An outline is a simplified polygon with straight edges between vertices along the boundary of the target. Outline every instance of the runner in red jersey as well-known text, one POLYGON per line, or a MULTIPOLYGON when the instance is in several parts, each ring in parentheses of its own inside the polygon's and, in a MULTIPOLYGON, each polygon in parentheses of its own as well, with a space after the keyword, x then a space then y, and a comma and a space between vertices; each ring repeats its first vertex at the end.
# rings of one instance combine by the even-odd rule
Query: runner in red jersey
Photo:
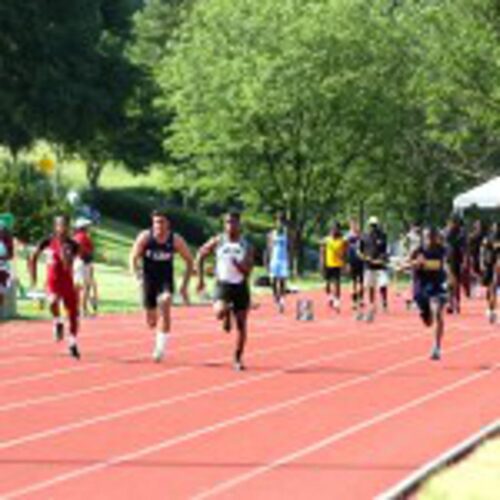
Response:
POLYGON ((66 216, 57 216, 54 221, 54 234, 40 242, 31 259, 30 267, 32 282, 35 287, 37 279, 37 263, 42 252, 47 254, 47 274, 46 287, 50 309, 54 319, 54 336, 57 341, 61 341, 64 335, 64 322, 60 315, 60 303, 62 302, 67 312, 69 323, 69 335, 68 339, 70 355, 79 360, 80 354, 77 343, 77 336, 79 327, 78 320, 78 298, 73 279, 73 262, 79 251, 79 246, 69 235, 69 222, 66 216))

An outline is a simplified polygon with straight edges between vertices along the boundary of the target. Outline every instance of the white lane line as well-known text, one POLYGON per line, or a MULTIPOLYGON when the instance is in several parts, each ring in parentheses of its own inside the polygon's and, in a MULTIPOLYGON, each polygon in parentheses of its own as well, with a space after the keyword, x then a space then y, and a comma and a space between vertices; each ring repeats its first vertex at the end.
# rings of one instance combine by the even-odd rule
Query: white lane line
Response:
POLYGON ((51 428, 7 441, 0 442, 0 451, 42 439, 44 439, 86 427, 149 411, 167 407, 176 403, 187 401, 211 394, 215 394, 242 386, 276 377, 290 371, 313 365, 323 361, 343 358, 348 356, 403 343, 416 338, 423 338, 422 334, 416 334, 401 340, 386 341, 361 349, 353 349, 313 359, 293 365, 286 369, 278 369, 262 374, 194 391, 134 406, 127 407, 117 411, 51 428))
POLYGON ((500 364, 497 364, 487 370, 464 377, 437 390, 386 411, 380 413, 374 417, 359 422, 310 445, 283 456, 266 465, 261 466, 223 482, 193 497, 193 500, 203 500, 217 495, 227 491, 285 465, 291 462, 296 461, 360 432, 425 404, 451 392, 477 381, 490 375, 500 367, 500 364))
MULTIPOLYGON (((165 449, 218 431, 251 420, 293 407, 320 397, 366 382, 395 371, 399 369, 429 359, 424 356, 417 356, 370 374, 357 377, 353 379, 318 390, 311 393, 260 408, 251 412, 244 413, 226 420, 219 421, 215 424, 203 427, 187 433, 164 440, 150 446, 125 454, 116 456, 90 466, 82 467, 64 474, 58 475, 50 479, 36 483, 24 488, 12 491, 3 498, 7 499, 14 498, 42 490, 57 484, 100 471, 119 464, 134 460, 165 449)), ((486 342, 496 335, 490 335, 485 337, 464 343, 453 348, 448 349, 448 353, 458 351, 471 346, 486 342)))
MULTIPOLYGON (((10 411, 39 405, 47 403, 56 402, 80 396, 102 392, 109 390, 145 382, 161 379, 169 375, 175 374, 194 369, 188 366, 142 376, 127 379, 105 384, 88 387, 84 389, 62 393, 54 395, 28 399, 0 405, 0 413, 4 413, 10 411)), ((329 334, 323 336, 268 349, 252 351, 247 357, 251 359, 267 354, 292 350, 306 346, 332 341, 351 336, 349 333, 341 336, 333 336, 329 334)), ((227 358, 216 358, 208 361, 208 363, 216 363, 224 361, 227 358)))

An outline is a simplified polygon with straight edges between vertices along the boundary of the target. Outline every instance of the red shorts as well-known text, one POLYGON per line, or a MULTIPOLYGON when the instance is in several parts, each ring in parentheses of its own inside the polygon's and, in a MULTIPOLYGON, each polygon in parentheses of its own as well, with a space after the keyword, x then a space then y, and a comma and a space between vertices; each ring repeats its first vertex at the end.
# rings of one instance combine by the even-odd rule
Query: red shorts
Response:
POLYGON ((77 313, 78 307, 78 295, 72 279, 67 279, 58 281, 52 280, 48 280, 46 289, 47 295, 51 298, 62 301, 67 311, 71 313, 77 313))

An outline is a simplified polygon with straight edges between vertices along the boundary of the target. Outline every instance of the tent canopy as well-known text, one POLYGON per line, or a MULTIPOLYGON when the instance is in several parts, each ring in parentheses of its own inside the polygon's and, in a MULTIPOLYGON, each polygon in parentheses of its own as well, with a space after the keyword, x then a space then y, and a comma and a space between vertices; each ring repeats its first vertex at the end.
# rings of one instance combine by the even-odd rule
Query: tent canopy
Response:
POLYGON ((466 209, 475 206, 481 208, 485 208, 489 209, 500 208, 500 176, 499 176, 456 197, 453 203, 454 209, 458 211, 466 209))

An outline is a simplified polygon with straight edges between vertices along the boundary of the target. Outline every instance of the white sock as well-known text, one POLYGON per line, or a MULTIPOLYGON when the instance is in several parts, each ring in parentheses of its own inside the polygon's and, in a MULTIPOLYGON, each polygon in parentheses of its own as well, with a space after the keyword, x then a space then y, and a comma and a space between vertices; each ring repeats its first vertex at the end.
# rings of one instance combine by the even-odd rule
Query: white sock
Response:
POLYGON ((54 318, 53 323, 55 325, 64 325, 64 319, 60 317, 56 317, 58 318, 54 318))
POLYGON ((77 339, 75 335, 71 334, 68 337, 68 341, 69 347, 72 347, 77 345, 77 339))
POLYGON ((166 332, 164 332, 159 331, 156 335, 156 348, 162 351, 162 353, 165 349, 168 337, 166 332))

